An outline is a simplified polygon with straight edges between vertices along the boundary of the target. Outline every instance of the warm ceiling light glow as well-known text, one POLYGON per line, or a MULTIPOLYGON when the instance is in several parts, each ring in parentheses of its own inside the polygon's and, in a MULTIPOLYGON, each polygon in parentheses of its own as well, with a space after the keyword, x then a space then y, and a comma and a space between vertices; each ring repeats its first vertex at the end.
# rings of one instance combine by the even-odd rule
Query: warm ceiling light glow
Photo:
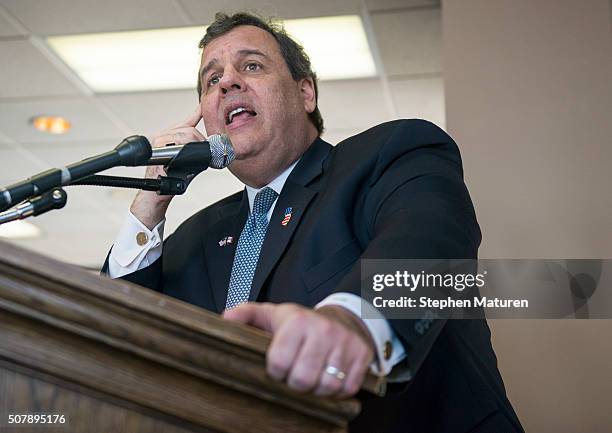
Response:
POLYGON ((30 238, 37 237, 41 235, 41 230, 35 225, 22 220, 14 221, 0 225, 0 237, 16 239, 30 238))
POLYGON ((44 132, 54 134, 63 134, 67 132, 71 127, 71 123, 66 119, 62 117, 56 116, 37 116, 31 120, 32 125, 38 130, 44 132))
MULTIPOLYGON (((96 92, 112 92, 191 88, 195 89, 200 56, 197 45, 206 30, 204 26, 167 29, 93 34, 52 37, 47 39, 50 46, 79 77, 96 92)), ((283 22, 288 32, 303 44, 312 61, 313 67, 320 79, 340 79, 375 76, 376 70, 360 16, 353 15, 293 20, 287 20, 283 22)))

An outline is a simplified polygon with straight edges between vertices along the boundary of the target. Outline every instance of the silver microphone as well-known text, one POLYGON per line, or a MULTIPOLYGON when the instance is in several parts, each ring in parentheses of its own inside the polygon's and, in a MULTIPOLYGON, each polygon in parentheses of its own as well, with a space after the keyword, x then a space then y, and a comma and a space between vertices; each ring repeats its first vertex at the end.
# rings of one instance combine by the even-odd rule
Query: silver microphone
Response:
POLYGON ((166 165, 170 162, 188 145, 202 145, 209 146, 210 150, 210 161, 208 161, 208 166, 213 168, 220 169, 227 167, 235 158, 234 150, 231 142, 228 136, 224 134, 215 134, 208 137, 206 141, 200 142, 189 143, 185 145, 175 145, 152 149, 152 157, 143 165, 166 165))

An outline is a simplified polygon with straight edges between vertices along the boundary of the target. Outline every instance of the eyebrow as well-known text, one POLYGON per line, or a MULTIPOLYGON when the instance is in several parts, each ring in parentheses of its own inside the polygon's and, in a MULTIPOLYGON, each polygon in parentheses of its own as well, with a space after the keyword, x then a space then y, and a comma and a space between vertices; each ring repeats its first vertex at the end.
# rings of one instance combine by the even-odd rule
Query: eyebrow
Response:
MULTIPOLYGON (((237 56, 238 58, 242 58, 250 55, 254 55, 266 58, 268 58, 268 56, 262 52, 256 49, 243 49, 238 51, 237 56)), ((218 62, 218 59, 213 58, 201 69, 200 73, 200 77, 204 77, 218 62)))

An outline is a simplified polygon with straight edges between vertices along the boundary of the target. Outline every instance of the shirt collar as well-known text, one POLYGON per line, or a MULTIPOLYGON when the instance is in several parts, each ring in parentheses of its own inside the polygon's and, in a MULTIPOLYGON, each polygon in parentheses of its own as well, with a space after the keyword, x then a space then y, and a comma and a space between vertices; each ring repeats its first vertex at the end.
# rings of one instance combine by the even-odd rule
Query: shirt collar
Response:
POLYGON ((267 185, 261 188, 257 189, 252 187, 248 185, 245 185, 247 191, 249 206, 250 211, 252 211, 254 201, 256 194, 264 188, 269 187, 273 189, 279 196, 287 179, 295 167, 298 163, 300 159, 298 159, 290 166, 278 176, 267 185))

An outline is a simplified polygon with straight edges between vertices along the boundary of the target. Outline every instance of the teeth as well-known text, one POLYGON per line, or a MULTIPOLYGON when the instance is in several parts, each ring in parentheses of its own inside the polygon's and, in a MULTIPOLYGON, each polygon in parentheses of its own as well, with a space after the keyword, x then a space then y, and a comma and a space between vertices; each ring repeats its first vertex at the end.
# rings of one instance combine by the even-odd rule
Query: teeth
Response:
POLYGON ((233 119, 233 117, 237 114, 247 111, 244 107, 238 107, 230 112, 228 115, 229 124, 230 123, 231 123, 233 119))

